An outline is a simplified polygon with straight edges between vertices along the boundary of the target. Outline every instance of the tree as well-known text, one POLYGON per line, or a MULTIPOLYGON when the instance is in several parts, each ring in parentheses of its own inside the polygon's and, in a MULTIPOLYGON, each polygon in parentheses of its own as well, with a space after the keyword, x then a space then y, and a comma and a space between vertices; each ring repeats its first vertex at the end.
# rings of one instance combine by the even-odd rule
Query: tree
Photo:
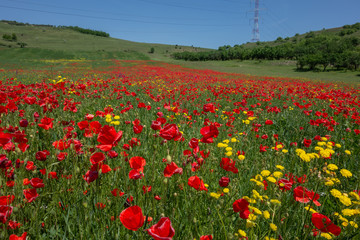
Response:
POLYGON ((151 54, 155 52, 154 46, 153 48, 152 46, 149 52, 150 54, 151 52, 151 54))

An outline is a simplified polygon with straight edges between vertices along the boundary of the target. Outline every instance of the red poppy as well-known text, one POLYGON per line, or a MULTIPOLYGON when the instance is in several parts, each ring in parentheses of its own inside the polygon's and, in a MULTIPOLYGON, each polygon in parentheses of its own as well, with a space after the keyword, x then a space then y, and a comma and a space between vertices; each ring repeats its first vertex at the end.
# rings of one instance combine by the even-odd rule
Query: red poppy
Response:
POLYGON ((143 128, 143 126, 139 124, 140 125, 135 125, 133 126, 133 130, 135 134, 140 134, 142 132, 143 128))
POLYGON ((22 119, 19 121, 19 125, 22 127, 26 128, 28 126, 28 122, 27 119, 22 119))
POLYGON ((222 158, 221 162, 220 163, 220 167, 227 171, 230 171, 234 173, 238 173, 238 169, 235 166, 236 161, 235 163, 235 161, 229 158, 222 158))
POLYGON ((183 169, 177 166, 178 165, 174 162, 169 163, 171 164, 167 164, 166 168, 164 170, 164 176, 166 177, 170 177, 174 174, 180 174, 180 176, 183 172, 183 169))
POLYGON ((194 175, 196 176, 191 176, 188 180, 188 184, 189 186, 194 188, 199 191, 203 190, 208 191, 208 190, 204 185, 203 180, 201 180, 198 176, 194 175))
POLYGON ((273 121, 268 119, 268 120, 265 121, 265 125, 272 125, 273 123, 273 121))
POLYGON ((102 144, 97 145, 96 147, 105 152, 110 151, 112 147, 116 146, 119 141, 121 140, 123 133, 122 131, 116 132, 115 128, 112 126, 105 125, 101 130, 98 136, 97 141, 101 143, 102 144))
POLYGON ((116 188, 111 191, 112 195, 116 197, 119 196, 120 196, 120 197, 124 195, 125 193, 120 190, 116 188))
POLYGON ((7 220, 10 216, 13 210, 13 207, 9 206, 0 206, 0 222, 5 223, 6 223, 7 220))
POLYGON ((201 138, 201 142, 206 143, 213 143, 213 138, 216 138, 219 134, 218 128, 212 124, 212 125, 201 128, 200 132, 203 137, 201 138))
POLYGON ((25 232, 20 236, 16 236, 18 235, 12 234, 10 235, 9 240, 26 240, 27 234, 27 232, 25 232))
POLYGON ((204 112, 208 112, 215 113, 215 108, 214 104, 210 103, 208 103, 203 106, 203 110, 204 112))
POLYGON ((32 189, 27 189, 23 190, 23 193, 25 197, 29 203, 35 200, 39 195, 37 192, 38 191, 34 188, 32 189))
POLYGON ((0 206, 3 205, 9 205, 14 201, 15 197, 14 195, 9 195, 5 196, 0 196, 0 206))
POLYGON ((63 161, 66 157, 68 154, 69 153, 63 152, 59 152, 61 153, 57 154, 57 157, 58 161, 63 161))
POLYGON ((43 116, 45 117, 41 119, 41 123, 38 124, 38 126, 46 130, 50 130, 48 129, 53 128, 53 120, 54 120, 53 118, 49 118, 45 116, 43 116))
POLYGON ((212 240, 213 238, 213 236, 211 235, 204 235, 200 237, 200 240, 212 240))
POLYGON ((160 130, 161 128, 161 124, 163 124, 159 121, 152 121, 151 128, 154 130, 160 130))
POLYGON ((109 152, 108 150, 107 156, 110 158, 114 158, 118 156, 118 153, 116 151, 112 150, 110 150, 109 152))
POLYGON ((309 148, 312 142, 312 140, 310 139, 306 139, 306 137, 303 141, 304 146, 308 148, 308 146, 309 148))
POLYGON ((31 186, 34 188, 43 188, 45 186, 42 179, 38 178, 32 178, 30 181, 31 186))
POLYGON ((162 217, 159 221, 159 222, 152 226, 148 229, 146 229, 147 233, 151 236, 156 240, 171 240, 175 234, 175 231, 171 224, 171 222, 169 218, 167 217, 162 217))
POLYGON ((100 152, 98 152, 94 153, 90 158, 90 161, 93 165, 103 161, 105 160, 105 156, 104 153, 100 152))
POLYGON ((320 197, 319 194, 315 194, 313 191, 309 191, 309 190, 301 186, 299 186, 294 189, 294 199, 299 202, 306 203, 313 201, 316 206, 320 206, 321 204, 317 201, 320 197))
POLYGON ((70 144, 66 141, 62 139, 54 142, 53 143, 52 145, 53 145, 55 149, 57 149, 61 151, 65 149, 69 148, 70 144))
POLYGON ((230 178, 226 177, 222 177, 219 181, 219 185, 222 187, 227 187, 230 181, 230 178))
POLYGON ((20 143, 19 142, 18 147, 22 152, 24 152, 31 146, 25 143, 20 143))
POLYGON ((129 163, 131 168, 132 168, 139 171, 143 171, 143 168, 146 164, 146 160, 143 158, 139 156, 135 156, 135 157, 130 158, 129 163))
POLYGON ((134 180, 139 179, 143 179, 141 178, 145 175, 144 174, 136 169, 132 169, 129 173, 129 178, 132 179, 136 179, 134 180))
POLYGON ((248 219, 249 214, 250 214, 248 206, 249 206, 249 202, 245 199, 237 199, 233 204, 233 208, 234 212, 239 212, 241 218, 244 219, 248 219))
POLYGON ((92 171, 90 170, 86 172, 85 176, 83 176, 83 179, 89 184, 94 181, 98 178, 98 171, 92 171))
POLYGON ((123 225, 128 229, 133 231, 137 231, 139 228, 143 226, 144 222, 144 217, 142 211, 142 209, 138 206, 134 205, 136 206, 132 206, 122 211, 119 217, 120 220, 123 225))
POLYGON ((48 150, 44 150, 42 151, 38 151, 35 156, 36 159, 40 161, 45 161, 48 155, 50 155, 50 152, 48 150))
POLYGON ((326 216, 319 213, 313 213, 312 216, 311 220, 315 227, 321 231, 322 232, 328 233, 329 232, 337 236, 341 233, 341 228, 336 225, 326 216))
POLYGON ((167 124, 163 127, 165 128, 160 129, 159 135, 163 138, 167 140, 172 140, 177 141, 181 139, 182 137, 182 135, 179 130, 177 125, 175 124, 167 124))
POLYGON ((280 189, 280 190, 285 191, 290 190, 292 187, 293 183, 294 182, 286 179, 280 179, 277 183, 280 189))
POLYGON ((35 167, 34 162, 30 161, 29 160, 26 164, 25 168, 27 169, 25 170, 32 171, 36 169, 36 165, 35 167))

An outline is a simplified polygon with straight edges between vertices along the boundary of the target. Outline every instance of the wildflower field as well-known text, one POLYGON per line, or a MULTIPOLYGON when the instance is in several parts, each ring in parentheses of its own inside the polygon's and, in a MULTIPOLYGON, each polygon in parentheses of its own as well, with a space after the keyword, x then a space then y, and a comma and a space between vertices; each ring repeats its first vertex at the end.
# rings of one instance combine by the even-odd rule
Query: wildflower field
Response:
POLYGON ((155 61, 112 61, 108 66, 93 68, 86 62, 63 61, 61 70, 48 69, 0 69, 0 239, 202 239, 360 239, 360 172, 359 168, 360 120, 360 90, 358 86, 283 78, 261 77, 216 72, 209 70, 193 70, 155 61))

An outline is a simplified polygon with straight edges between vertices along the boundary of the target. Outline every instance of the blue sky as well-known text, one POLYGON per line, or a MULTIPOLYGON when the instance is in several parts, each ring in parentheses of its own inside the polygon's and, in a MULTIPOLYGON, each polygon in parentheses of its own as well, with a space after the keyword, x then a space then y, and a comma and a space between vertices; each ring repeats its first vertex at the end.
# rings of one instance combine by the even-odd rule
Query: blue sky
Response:
MULTIPOLYGON (((108 32, 112 37, 139 42, 173 44, 212 48, 216 49, 220 46, 240 44, 251 41, 255 2, 248 0, 184 0, 180 1, 170 0, 130 0, 126 1, 118 0, 88 1, 80 0, 0 0, 0 18, 4 20, 11 20, 36 24, 42 24, 75 26, 108 32)), ((260 4, 259 21, 260 41, 272 41, 279 37, 290 37, 296 34, 326 28, 338 27, 360 21, 360 0, 304 0, 300 1, 288 0, 259 0, 260 4)))

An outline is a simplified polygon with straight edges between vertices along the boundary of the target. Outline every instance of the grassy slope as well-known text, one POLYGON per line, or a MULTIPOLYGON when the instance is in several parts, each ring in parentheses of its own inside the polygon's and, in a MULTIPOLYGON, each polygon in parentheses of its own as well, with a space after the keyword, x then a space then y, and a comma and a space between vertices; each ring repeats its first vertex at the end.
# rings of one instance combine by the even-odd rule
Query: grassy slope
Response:
POLYGON ((178 51, 191 51, 202 50, 191 47, 160 44, 141 43, 112 38, 108 38, 79 33, 68 29, 61 29, 43 26, 21 26, 11 25, 4 22, 0 22, 0 44, 11 45, 13 48, 4 47, 1 49, 0 60, 6 60, 13 59, 14 57, 27 59, 31 57, 40 59, 45 58, 75 58, 98 59, 108 59, 112 58, 129 59, 163 59, 167 57, 172 53, 178 51), (13 49, 18 47, 15 42, 6 41, 2 39, 2 34, 11 34, 16 33, 19 42, 23 42, 27 43, 26 49, 13 49), (149 51, 154 46, 155 52, 151 55, 149 51))

